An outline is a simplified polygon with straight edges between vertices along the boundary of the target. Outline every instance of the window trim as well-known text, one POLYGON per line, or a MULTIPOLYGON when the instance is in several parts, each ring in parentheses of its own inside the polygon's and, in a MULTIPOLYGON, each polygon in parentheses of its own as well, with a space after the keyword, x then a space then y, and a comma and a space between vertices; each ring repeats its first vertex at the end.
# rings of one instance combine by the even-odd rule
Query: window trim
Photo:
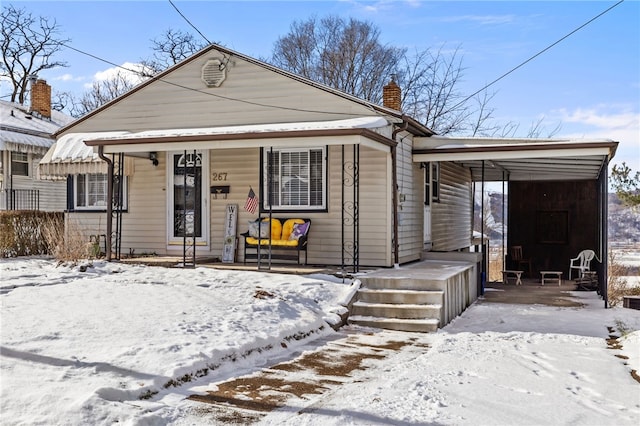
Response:
POLYGON ((267 153, 273 150, 274 153, 291 152, 297 152, 295 153, 305 152, 308 154, 315 150, 321 150, 322 172, 322 203, 318 206, 309 206, 311 205, 299 206, 285 205, 271 206, 271 211, 284 212, 328 212, 328 187, 329 183, 328 170, 328 146, 312 146, 310 147, 261 148, 260 153, 260 186, 262 190, 263 198, 260 203, 260 212, 268 212, 270 208, 268 204, 268 192, 266 175, 267 171, 267 165, 268 157, 267 153))
POLYGON ((30 163, 29 153, 25 153, 16 151, 11 151, 10 159, 11 167, 11 175, 16 176, 22 176, 29 177, 31 176, 30 163), (13 164, 23 164, 26 170, 26 174, 18 173, 20 174, 15 173, 16 169, 13 164), (14 156, 19 155, 26 157, 24 160, 20 159, 15 159, 14 156))
MULTIPOLYGON (((82 173, 78 174, 72 175, 72 195, 71 193, 72 202, 69 206, 71 211, 86 212, 105 212, 107 209, 107 205, 101 206, 78 206, 78 184, 79 176, 98 175, 107 176, 107 174, 101 173, 82 173)), ((126 211, 128 208, 128 177, 124 175, 123 196, 123 202, 122 211, 126 211)), ((84 194, 88 199, 88 180, 85 183, 84 194)), ((107 193, 108 189, 105 189, 105 200, 107 197, 107 193)))

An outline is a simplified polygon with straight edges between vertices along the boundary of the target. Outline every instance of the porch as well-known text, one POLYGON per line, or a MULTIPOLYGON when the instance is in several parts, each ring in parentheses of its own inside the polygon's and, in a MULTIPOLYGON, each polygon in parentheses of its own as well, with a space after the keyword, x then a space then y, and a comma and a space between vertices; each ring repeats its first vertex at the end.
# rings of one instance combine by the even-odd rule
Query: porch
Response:
MULTIPOLYGON (((430 254, 431 258, 391 268, 362 268, 356 273, 347 272, 339 266, 307 265, 272 263, 270 266, 264 262, 259 268, 256 264, 232 263, 221 263, 218 259, 210 257, 197 257, 195 264, 200 267, 270 273, 305 275, 329 275, 340 279, 344 277, 357 278, 361 284, 354 292, 347 305, 349 312, 344 318, 345 322, 371 327, 404 331, 421 332, 433 332, 443 327, 460 314, 477 299, 479 292, 479 265, 480 257, 471 253, 441 253, 440 255, 430 254)), ((183 257, 155 256, 124 259, 120 259, 123 263, 165 267, 182 267, 183 257)))

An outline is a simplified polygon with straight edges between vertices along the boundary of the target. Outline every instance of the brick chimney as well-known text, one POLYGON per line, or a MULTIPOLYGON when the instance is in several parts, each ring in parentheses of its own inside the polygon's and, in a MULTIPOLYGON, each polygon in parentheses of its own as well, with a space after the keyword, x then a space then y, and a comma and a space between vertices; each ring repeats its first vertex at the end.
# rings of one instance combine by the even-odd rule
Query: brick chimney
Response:
POLYGON ((399 111, 401 111, 401 91, 400 87, 396 84, 394 80, 394 76, 392 74, 391 80, 388 84, 383 87, 383 106, 399 111))
POLYGON ((51 86, 48 85, 45 80, 37 79, 31 86, 31 95, 30 93, 31 101, 30 112, 34 112, 40 115, 44 118, 51 119, 51 86))

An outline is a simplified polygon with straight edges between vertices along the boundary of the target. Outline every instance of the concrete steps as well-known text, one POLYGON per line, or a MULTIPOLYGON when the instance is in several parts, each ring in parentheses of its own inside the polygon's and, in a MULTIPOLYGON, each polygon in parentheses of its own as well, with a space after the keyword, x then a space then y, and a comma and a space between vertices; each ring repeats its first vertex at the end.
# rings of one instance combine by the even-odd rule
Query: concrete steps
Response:
POLYGON ((439 320, 435 319, 407 319, 387 318, 360 316, 349 316, 349 323, 367 327, 378 328, 401 331, 430 333, 438 330, 439 320))
POLYGON ((438 329, 442 316, 442 307, 444 299, 443 285, 438 280, 401 277, 361 277, 362 287, 358 290, 355 301, 352 305, 349 319, 349 323, 370 327, 413 332, 434 332, 438 329))
POLYGON ((382 317, 389 318, 412 319, 434 318, 438 319, 442 305, 426 304, 399 304, 377 303, 369 303, 357 301, 353 304, 352 313, 353 315, 382 317))
POLYGON ((443 304, 443 291, 415 290, 391 289, 379 289, 361 288, 358 294, 358 300, 362 302, 373 303, 411 304, 443 304))

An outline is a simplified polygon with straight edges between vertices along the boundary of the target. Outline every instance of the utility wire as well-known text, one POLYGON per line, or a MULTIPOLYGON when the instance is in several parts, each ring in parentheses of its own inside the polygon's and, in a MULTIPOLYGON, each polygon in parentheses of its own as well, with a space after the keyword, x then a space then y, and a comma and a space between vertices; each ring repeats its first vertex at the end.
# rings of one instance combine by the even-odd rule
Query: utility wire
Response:
POLYGON ((475 96, 481 92, 504 78, 542 54, 583 28, 625 1, 621 0, 615 4, 608 8, 585 23, 581 25, 555 42, 545 48, 510 70, 475 92, 467 97, 446 112, 450 112, 466 102, 471 98, 475 96))
MULTIPOLYGON (((267 104, 241 99, 224 96, 194 88, 168 81, 156 76, 151 75, 145 72, 128 68, 77 48, 71 46, 65 43, 59 43, 59 45, 114 67, 153 81, 158 81, 183 89, 214 97, 221 99, 243 103, 251 105, 283 110, 287 110, 301 112, 315 113, 330 114, 340 116, 348 116, 352 118, 353 114, 330 111, 317 110, 296 108, 267 104)), ((42 35, 36 31, 34 31, 35 34, 42 35)), ((9 97, 10 95, 2 96, 9 97)))
POLYGON ((212 44, 207 38, 196 26, 191 23, 189 19, 185 17, 185 16, 177 7, 173 2, 172 0, 169 0, 169 2, 177 12, 204 40, 210 45, 212 44))

